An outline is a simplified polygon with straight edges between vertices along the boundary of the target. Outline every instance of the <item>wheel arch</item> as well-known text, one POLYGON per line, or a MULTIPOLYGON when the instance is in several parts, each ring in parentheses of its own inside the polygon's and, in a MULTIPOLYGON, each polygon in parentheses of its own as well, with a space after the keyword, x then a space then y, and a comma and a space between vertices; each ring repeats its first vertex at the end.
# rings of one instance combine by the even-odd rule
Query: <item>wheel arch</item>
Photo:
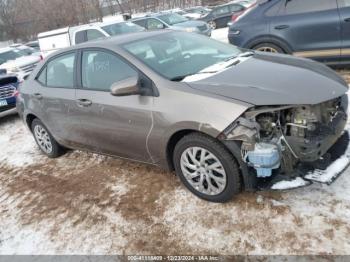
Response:
POLYGON ((32 126, 32 122, 36 119, 39 119, 37 116, 31 113, 28 113, 25 118, 25 123, 26 121, 27 126, 30 130, 31 131, 32 131, 31 124, 32 126))
POLYGON ((278 37, 270 35, 266 35, 264 36, 260 36, 253 39, 246 43, 244 47, 248 49, 252 49, 256 46, 265 43, 270 43, 278 46, 287 54, 292 54, 293 52, 293 50, 289 44, 284 40, 278 37))

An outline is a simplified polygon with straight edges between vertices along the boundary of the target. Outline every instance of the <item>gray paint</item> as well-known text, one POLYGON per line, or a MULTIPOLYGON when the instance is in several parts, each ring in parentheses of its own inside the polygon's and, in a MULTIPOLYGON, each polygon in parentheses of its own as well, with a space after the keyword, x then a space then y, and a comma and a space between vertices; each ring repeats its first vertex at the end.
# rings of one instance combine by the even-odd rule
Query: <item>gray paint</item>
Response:
MULTIPOLYGON (((309 69, 285 64, 268 61, 262 57, 252 58, 227 71, 210 78, 191 84, 192 88, 186 83, 172 82, 162 77, 118 46, 123 43, 133 41, 154 35, 166 34, 167 30, 153 32, 139 33, 114 37, 101 41, 91 42, 63 50, 46 58, 49 59, 68 50, 77 50, 85 48, 98 47, 108 49, 122 56, 152 80, 160 95, 153 97, 138 96, 116 97, 107 92, 76 89, 50 88, 41 85, 34 79, 44 64, 42 62, 20 89, 21 94, 18 100, 18 107, 22 116, 26 120, 29 114, 36 116, 43 122, 58 142, 67 147, 88 150, 100 153, 122 157, 167 167, 166 149, 170 138, 177 132, 184 130, 195 130, 216 137, 227 127, 254 104, 262 105, 281 104, 314 103, 333 98, 332 90, 336 91, 333 96, 344 94, 347 90, 341 80, 333 73, 325 68, 318 70, 318 64, 308 64, 309 69), (92 101, 92 106, 84 108, 78 106, 76 99, 88 99, 92 101), (43 98, 39 99, 34 97, 35 92, 42 94, 43 98), (247 86, 263 87, 265 89, 253 88, 247 89, 247 86)), ((296 59, 301 64, 308 61, 296 59)))

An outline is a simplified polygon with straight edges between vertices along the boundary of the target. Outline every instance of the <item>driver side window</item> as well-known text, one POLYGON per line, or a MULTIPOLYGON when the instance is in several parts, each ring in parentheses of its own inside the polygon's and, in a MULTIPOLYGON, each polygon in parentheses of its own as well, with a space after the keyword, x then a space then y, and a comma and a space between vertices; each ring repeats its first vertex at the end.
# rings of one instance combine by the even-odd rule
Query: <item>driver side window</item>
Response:
POLYGON ((133 76, 138 76, 138 72, 125 62, 115 55, 108 52, 100 51, 83 51, 82 66, 82 78, 83 88, 92 90, 109 91, 111 86, 115 83, 133 76))

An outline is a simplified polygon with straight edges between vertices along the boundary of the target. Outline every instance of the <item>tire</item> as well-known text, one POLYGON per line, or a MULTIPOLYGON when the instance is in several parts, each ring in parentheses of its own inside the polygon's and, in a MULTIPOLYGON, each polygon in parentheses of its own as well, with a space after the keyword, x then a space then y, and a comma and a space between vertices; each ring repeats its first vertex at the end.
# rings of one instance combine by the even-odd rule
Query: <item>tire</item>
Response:
POLYGON ((277 45, 270 43, 263 43, 256 45, 253 49, 258 51, 274 53, 280 53, 282 54, 286 52, 283 49, 277 45))
POLYGON ((197 133, 192 133, 182 138, 175 147, 174 152, 173 159, 176 173, 180 178, 185 187, 198 197, 207 201, 219 203, 223 203, 230 200, 241 191, 241 185, 240 172, 235 159, 231 153, 218 141, 206 135, 197 133), (200 155, 203 151, 207 159, 204 161, 200 161, 201 157, 200 155), (220 165, 221 163, 221 168, 217 167, 213 171, 212 167, 220 165), (195 162, 190 156, 190 155, 195 156, 195 162), (211 185, 209 187, 209 180, 211 185))
POLYGON ((65 151, 63 147, 59 145, 48 130, 44 125, 39 119, 34 119, 31 125, 31 129, 35 140, 40 150, 46 155, 50 158, 55 158, 59 157, 65 153, 65 151), (41 133, 41 138, 40 136, 41 133))
POLYGON ((208 23, 209 27, 213 30, 217 29, 217 25, 215 21, 213 20, 214 21, 209 21, 208 23))

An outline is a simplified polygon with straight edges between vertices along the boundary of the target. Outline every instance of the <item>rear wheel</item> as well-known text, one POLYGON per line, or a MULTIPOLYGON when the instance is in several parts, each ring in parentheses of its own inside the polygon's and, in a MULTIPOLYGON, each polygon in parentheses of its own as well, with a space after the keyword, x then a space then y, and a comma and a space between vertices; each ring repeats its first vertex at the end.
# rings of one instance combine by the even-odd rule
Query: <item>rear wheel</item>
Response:
POLYGON ((274 44, 270 43, 263 43, 254 47, 253 49, 259 51, 263 52, 276 53, 285 53, 283 49, 280 47, 274 44))
POLYGON ((34 119, 31 126, 32 132, 34 136, 36 142, 42 152, 46 155, 51 158, 56 158, 64 154, 64 148, 60 146, 47 129, 39 119, 34 119))
POLYGON ((215 21, 209 21, 208 24, 211 29, 214 30, 217 28, 217 25, 215 21))
POLYGON ((234 158, 221 143, 212 138, 202 134, 197 133, 193 133, 182 138, 175 147, 173 160, 176 172, 185 186, 193 193, 200 198, 212 202, 226 202, 232 199, 234 195, 239 194, 241 186, 240 179, 240 173, 234 158))

